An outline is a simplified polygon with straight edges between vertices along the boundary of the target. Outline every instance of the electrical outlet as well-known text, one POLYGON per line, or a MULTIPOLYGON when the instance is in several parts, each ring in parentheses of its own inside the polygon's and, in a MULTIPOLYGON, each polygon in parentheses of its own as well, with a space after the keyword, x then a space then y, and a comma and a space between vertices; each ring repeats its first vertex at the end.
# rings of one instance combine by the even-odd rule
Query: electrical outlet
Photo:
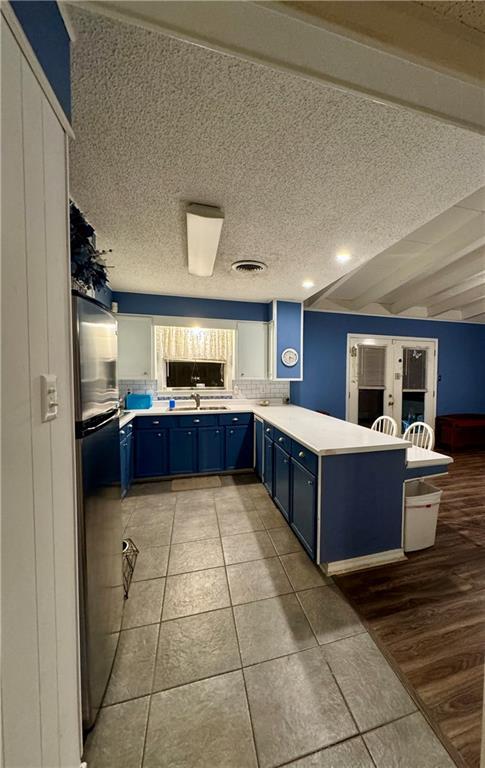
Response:
POLYGON ((53 374, 44 374, 40 376, 41 388, 41 417, 43 422, 47 422, 56 418, 58 414, 57 376, 53 374))

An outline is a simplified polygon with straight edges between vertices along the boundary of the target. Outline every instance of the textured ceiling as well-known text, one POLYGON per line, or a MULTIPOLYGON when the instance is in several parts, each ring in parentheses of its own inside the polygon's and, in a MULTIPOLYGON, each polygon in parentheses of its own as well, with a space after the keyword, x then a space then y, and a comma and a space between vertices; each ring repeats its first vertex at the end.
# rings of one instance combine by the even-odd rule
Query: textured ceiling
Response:
POLYGON ((434 12, 451 20, 455 20, 480 32, 485 33, 485 3, 481 0, 465 0, 461 1, 445 0, 435 2, 425 0, 418 3, 434 12))
POLYGON ((71 193, 96 228, 99 246, 112 248, 112 285, 119 290, 249 299, 306 298, 301 279, 313 278, 316 291, 380 252, 484 184, 484 138, 409 111, 379 104, 283 73, 70 7, 78 36, 73 51, 73 110, 76 139, 71 146, 71 193), (187 273, 184 207, 188 201, 222 206, 226 217, 214 274, 211 278, 196 278, 187 273), (270 267, 265 274, 247 277, 230 272, 231 262, 242 258, 261 259, 270 267), (355 255, 352 263, 344 267, 335 261, 335 253, 343 247, 355 255))

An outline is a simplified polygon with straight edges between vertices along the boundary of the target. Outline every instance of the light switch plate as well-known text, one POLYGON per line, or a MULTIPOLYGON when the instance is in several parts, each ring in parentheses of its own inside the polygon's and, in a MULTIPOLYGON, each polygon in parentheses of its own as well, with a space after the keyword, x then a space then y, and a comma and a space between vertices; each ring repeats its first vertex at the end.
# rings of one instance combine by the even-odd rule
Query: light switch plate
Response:
POLYGON ((41 390, 41 417, 43 422, 47 422, 56 418, 58 414, 57 377, 57 376, 53 374, 44 374, 40 376, 41 390))

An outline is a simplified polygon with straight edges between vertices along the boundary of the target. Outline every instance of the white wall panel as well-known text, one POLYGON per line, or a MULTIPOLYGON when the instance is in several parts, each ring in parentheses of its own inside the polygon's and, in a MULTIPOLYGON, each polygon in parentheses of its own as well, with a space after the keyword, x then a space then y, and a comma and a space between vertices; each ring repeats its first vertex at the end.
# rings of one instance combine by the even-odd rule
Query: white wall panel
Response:
POLYGON ((2 23, 2 146, 9 149, 2 152, 2 507, 2 642, 3 670, 2 685, 5 766, 39 767, 41 751, 35 552, 33 502, 30 376, 23 160, 21 84, 21 54, 7 26, 2 23))
POLYGON ((81 749, 78 654, 76 537, 75 532, 73 404, 71 369, 71 339, 67 207, 67 157, 65 133, 8 27, 2 17, 2 461, 2 628, 3 678, 2 682, 3 760, 7 768, 79 768, 81 749), (41 421, 40 374, 53 373, 58 376, 59 418, 47 423, 41 421))

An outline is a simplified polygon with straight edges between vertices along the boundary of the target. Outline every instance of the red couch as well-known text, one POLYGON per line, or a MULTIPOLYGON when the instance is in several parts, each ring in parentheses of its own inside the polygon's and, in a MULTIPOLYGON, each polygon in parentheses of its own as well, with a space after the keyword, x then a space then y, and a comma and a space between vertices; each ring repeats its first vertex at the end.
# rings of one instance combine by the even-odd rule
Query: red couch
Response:
POLYGON ((485 414, 452 414, 436 417, 435 429, 436 435, 436 445, 445 447, 451 450, 457 450, 469 448, 485 448, 485 414))

